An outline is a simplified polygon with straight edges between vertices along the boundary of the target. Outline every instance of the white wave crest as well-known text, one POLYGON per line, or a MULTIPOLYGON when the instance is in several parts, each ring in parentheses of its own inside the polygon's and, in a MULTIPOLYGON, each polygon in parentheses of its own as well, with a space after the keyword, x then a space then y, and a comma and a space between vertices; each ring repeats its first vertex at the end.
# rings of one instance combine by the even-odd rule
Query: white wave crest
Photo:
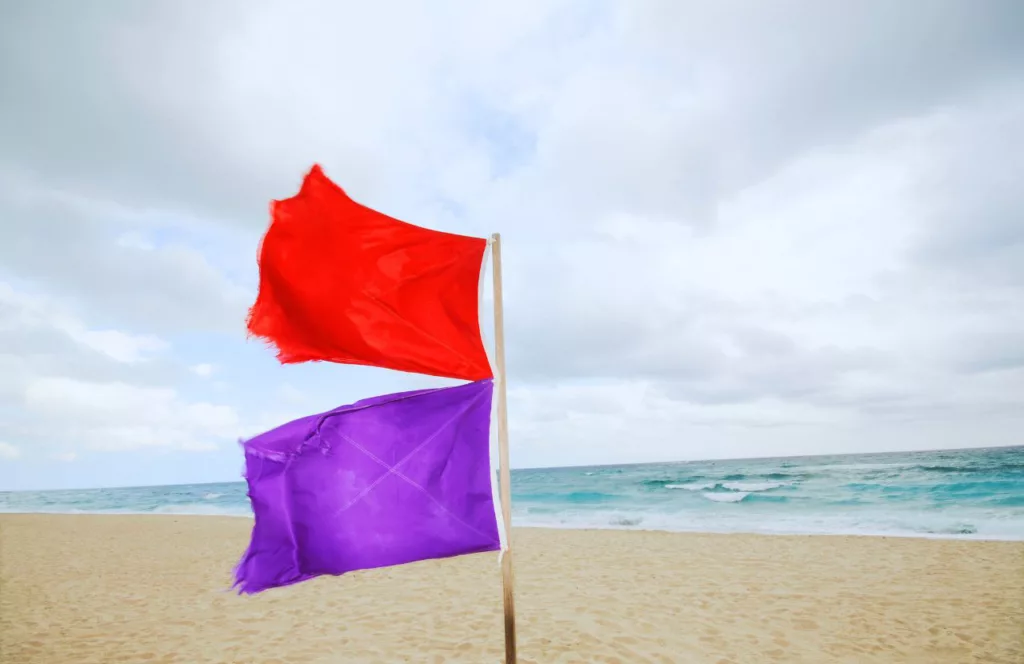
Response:
POLYGON ((222 497, 223 494, 220 493, 208 492, 201 497, 205 500, 213 500, 217 498, 222 497))
POLYGON ((702 493, 703 497, 709 500, 716 502, 732 503, 739 502, 746 498, 750 494, 747 492, 735 492, 731 493, 702 493))
POLYGON ((688 483, 686 484, 668 484, 664 485, 664 488, 669 489, 678 489, 690 491, 698 491, 712 489, 716 487, 717 483, 688 483))
POLYGON ((721 484, 723 488, 736 491, 751 492, 758 492, 770 490, 790 485, 785 482, 725 482, 721 484))

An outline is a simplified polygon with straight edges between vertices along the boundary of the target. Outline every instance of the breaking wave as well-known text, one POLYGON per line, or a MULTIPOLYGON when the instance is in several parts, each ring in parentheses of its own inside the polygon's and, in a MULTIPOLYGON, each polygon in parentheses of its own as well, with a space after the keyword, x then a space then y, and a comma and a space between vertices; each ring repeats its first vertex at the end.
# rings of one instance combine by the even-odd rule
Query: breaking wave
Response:
POLYGON ((662 486, 667 489, 680 489, 690 491, 702 491, 720 488, 731 491, 754 492, 770 491, 771 490, 791 485, 793 483, 787 482, 693 482, 682 484, 666 484, 662 486))
POLYGON ((741 502, 749 496, 749 492, 714 493, 708 492, 702 494, 703 497, 714 502, 729 503, 734 503, 741 502))
POLYGON ((784 482, 725 482, 720 485, 724 488, 730 490, 752 492, 768 491, 782 487, 789 486, 790 483, 784 482))

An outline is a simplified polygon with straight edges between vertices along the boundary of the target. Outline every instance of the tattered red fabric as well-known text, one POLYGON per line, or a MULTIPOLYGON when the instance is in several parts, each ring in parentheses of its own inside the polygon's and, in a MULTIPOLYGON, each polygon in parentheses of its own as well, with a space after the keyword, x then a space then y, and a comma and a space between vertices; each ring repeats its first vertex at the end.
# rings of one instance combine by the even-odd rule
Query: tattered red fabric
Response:
POLYGON ((306 177, 297 196, 272 203, 272 221, 259 250, 260 290, 246 322, 250 333, 276 345, 281 363, 320 361, 377 366, 397 370, 476 381, 493 377, 479 329, 479 282, 487 240, 425 229, 390 217, 355 202, 315 164, 306 177))

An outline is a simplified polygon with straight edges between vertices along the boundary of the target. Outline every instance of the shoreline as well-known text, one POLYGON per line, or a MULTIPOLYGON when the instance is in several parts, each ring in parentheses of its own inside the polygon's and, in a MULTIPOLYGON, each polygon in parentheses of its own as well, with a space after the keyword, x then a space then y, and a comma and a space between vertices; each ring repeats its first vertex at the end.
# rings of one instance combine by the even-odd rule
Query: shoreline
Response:
MULTIPOLYGON (((518 525, 513 524, 513 530, 533 530, 556 531, 663 533, 685 535, 734 535, 762 537, 843 537, 951 541, 1024 543, 1024 534, 1017 537, 1004 537, 973 534, 929 533, 867 532, 807 532, 785 531, 700 530, 666 529, 608 525, 602 527, 590 525, 575 526, 571 525, 556 526, 546 525, 518 525)), ((38 511, 32 512, 0 511, 0 519, 6 515, 27 516, 104 516, 108 517, 139 516, 201 518, 254 519, 252 514, 234 514, 226 513, 131 511, 38 511)))
MULTIPOLYGON (((777 536, 625 530, 514 529, 517 621, 522 664, 561 662, 743 664, 777 663, 940 664, 1016 664, 1024 659, 1024 543, 865 536, 777 536)), ((319 578, 252 596, 240 596, 231 590, 231 572, 248 543, 250 524, 233 517, 198 518, 176 514, 0 514, 0 649, 6 662, 29 664, 57 662, 248 662, 313 664, 411 661, 450 664, 500 661, 502 653, 501 578, 495 555, 478 554, 319 578)))

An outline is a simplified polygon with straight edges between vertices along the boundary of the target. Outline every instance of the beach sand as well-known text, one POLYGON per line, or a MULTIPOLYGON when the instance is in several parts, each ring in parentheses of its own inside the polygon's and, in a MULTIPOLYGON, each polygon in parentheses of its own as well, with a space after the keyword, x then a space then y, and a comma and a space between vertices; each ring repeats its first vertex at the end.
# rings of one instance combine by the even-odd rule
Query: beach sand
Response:
MULTIPOLYGON (((810 663, 1020 663, 1024 662, 1024 543, 948 541, 860 537, 795 537, 523 529, 514 533, 520 661, 544 664, 563 662, 810 663)), ((0 515, 0 661, 5 663, 226 662, 378 662, 503 662, 500 573, 496 554, 483 554, 320 579, 254 596, 238 596, 229 591, 231 569, 248 542, 251 520, 219 517, 0 515)))

